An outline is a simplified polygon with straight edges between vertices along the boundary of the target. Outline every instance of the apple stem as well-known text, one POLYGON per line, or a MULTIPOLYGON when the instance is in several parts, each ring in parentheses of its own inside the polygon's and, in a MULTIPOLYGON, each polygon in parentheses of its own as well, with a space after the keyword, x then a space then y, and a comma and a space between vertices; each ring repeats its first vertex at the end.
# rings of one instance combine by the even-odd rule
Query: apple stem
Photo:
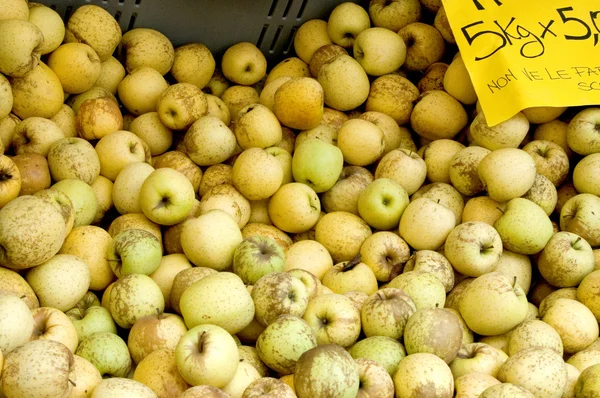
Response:
POLYGON ((500 207, 496 207, 496 209, 502 213, 503 215, 504 213, 504 212, 500 207))
POLYGON ((69 383, 74 387, 75 387, 77 386, 75 382, 73 380, 69 379, 68 378, 69 383))
POLYGON ((352 268, 361 262, 361 255, 359 252, 353 259, 349 261, 343 266, 342 271, 343 272, 351 270, 352 268))
POLYGON ((513 279, 513 288, 515 288, 517 283, 517 276, 514 276, 513 279))
POLYGON ((20 295, 20 299, 25 299, 26 297, 26 296, 24 293, 21 297, 20 295))
POLYGON ((573 246, 577 245, 581 240, 582 239, 579 235, 573 244, 573 246))

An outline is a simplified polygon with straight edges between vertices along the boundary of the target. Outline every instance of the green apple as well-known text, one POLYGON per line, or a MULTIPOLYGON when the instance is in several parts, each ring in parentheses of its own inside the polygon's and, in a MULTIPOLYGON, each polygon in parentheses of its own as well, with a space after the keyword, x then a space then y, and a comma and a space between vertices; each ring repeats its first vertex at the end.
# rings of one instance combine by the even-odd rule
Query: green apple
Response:
POLYGON ((522 198, 515 198, 508 201, 504 206, 504 213, 494 222, 494 227, 500 236, 505 249, 518 253, 528 255, 535 254, 541 251, 553 235, 553 227, 550 219, 542 208, 530 200, 522 198))
POLYGON ((116 325, 109 311, 98 303, 93 302, 88 298, 92 295, 98 300, 96 296, 91 292, 87 292, 90 293, 73 308, 65 312, 75 327, 80 342, 90 335, 96 332, 106 332, 117 333, 116 325))
POLYGON ((380 27, 366 28, 356 36, 353 45, 353 55, 369 75, 374 76, 379 76, 393 72, 399 68, 403 64, 406 57, 406 46, 403 40, 396 32, 386 28, 380 27))
POLYGON ((404 330, 403 339, 406 350, 409 355, 420 352, 431 353, 439 357, 449 364, 453 361, 462 345, 462 337, 463 335, 459 318, 454 314, 442 308, 419 309, 409 317, 404 330))
POLYGON ((223 387, 232 380, 237 370, 239 359, 239 353, 237 345, 233 337, 224 329, 216 325, 204 324, 192 328, 181 337, 175 351, 177 369, 186 382, 192 386, 203 385, 209 385, 219 388, 223 387))
POLYGON ((317 138, 307 138, 304 142, 295 149, 292 160, 292 171, 295 182, 304 183, 318 193, 324 192, 330 189, 337 181, 343 169, 343 155, 340 149, 317 138))
POLYGON ((97 332, 90 335, 80 342, 75 354, 84 358, 91 362, 100 372, 103 377, 126 377, 132 367, 132 363, 126 342, 121 337, 114 333, 110 332, 97 332))
POLYGON ((144 214, 152 221, 161 225, 174 225, 186 219, 190 213, 194 204, 195 196, 194 189, 189 179, 183 174, 176 170, 169 168, 159 168, 151 173, 144 181, 140 190, 140 206, 144 214))
POLYGON ((493 270, 503 251, 503 247, 501 238, 497 231, 493 227, 486 223, 481 221, 474 221, 472 222, 465 222, 458 225, 449 233, 444 246, 444 254, 456 271, 466 276, 477 277, 493 270))
POLYGON ((369 184, 360 194, 358 198, 358 212, 363 219, 373 228, 385 231, 390 230, 398 226, 402 215, 409 203, 409 197, 407 192, 400 184, 393 180, 388 178, 378 178, 369 184))
POLYGON ((459 310, 468 327, 475 333, 487 336, 492 336, 502 334, 510 330, 524 320, 528 312, 528 304, 527 297, 520 286, 516 282, 497 272, 489 272, 477 278, 467 286, 459 303, 459 310))
POLYGON ((283 272, 285 267, 285 255, 282 248, 272 238, 261 236, 253 236, 245 239, 235 250, 233 260, 233 272, 239 276, 245 284, 253 285, 263 276, 273 272, 283 272))
POLYGON ((343 398, 356 398, 360 385, 358 370, 353 359, 348 352, 338 345, 334 344, 324 344, 311 349, 303 353, 296 363, 294 374, 294 383, 295 391, 299 398, 307 398, 329 396, 333 396, 343 398))
POLYGON ((108 304, 110 313, 115 321, 120 327, 130 329, 137 320, 145 316, 164 312, 164 298, 159 286, 149 276, 142 274, 130 274, 119 279, 113 284, 110 292, 108 304))
POLYGON ((135 274, 139 274, 150 275, 157 269, 160 264, 162 257, 162 246, 156 237, 151 233, 142 229, 133 228, 124 230, 118 233, 112 240, 107 249, 107 258, 112 270, 118 278, 128 275, 135 274))
POLYGON ((188 328, 192 328, 200 324, 210 324, 218 326, 233 334, 242 330, 254 319, 255 309, 253 300, 240 277, 230 272, 221 272, 206 276, 188 287, 182 294, 179 305, 183 317, 188 328), (227 300, 222 299, 227 296, 227 300))
POLYGON ((424 271, 414 270, 412 271, 406 271, 393 279, 388 283, 387 288, 393 288, 400 289, 410 296, 417 309, 427 308, 444 307, 446 296, 446 289, 444 285, 441 281, 435 274, 424 271))
POLYGON ((280 316, 268 326, 265 329, 260 335, 256 343, 256 350, 261 360, 270 368, 281 374, 292 374, 295 368, 296 362, 303 353, 317 346, 316 337, 308 324, 301 318, 293 315, 285 314, 280 316))
POLYGON ((406 352, 402 344, 396 339, 385 336, 371 336, 360 340, 352 346, 348 348, 348 351, 354 359, 362 358, 366 358, 376 362, 385 368, 391 377, 395 373, 398 363, 406 356, 406 352))

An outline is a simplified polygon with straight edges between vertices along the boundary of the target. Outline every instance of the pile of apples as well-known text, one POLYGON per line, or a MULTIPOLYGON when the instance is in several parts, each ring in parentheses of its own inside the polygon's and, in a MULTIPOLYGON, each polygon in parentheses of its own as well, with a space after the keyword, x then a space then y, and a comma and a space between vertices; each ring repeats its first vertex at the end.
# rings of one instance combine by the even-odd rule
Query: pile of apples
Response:
POLYGON ((139 27, 123 33, 114 17, 97 5, 82 5, 64 22, 52 8, 24 0, 0 0, 0 398, 84 397, 387 398, 396 397, 600 397, 600 107, 526 109, 503 123, 489 127, 457 48, 440 0, 372 0, 366 9, 350 1, 333 8, 327 20, 310 20, 299 26, 294 39, 295 55, 272 66, 252 42, 234 43, 217 61, 204 42, 175 46, 158 30, 139 27))

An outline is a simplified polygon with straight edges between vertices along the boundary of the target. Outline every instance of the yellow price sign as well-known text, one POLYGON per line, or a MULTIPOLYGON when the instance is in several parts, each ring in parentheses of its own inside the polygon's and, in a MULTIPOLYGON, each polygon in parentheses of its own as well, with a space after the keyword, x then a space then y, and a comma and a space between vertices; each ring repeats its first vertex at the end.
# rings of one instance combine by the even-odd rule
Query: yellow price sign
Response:
POLYGON ((584 0, 443 0, 444 7, 458 46, 489 124, 495 125, 508 119, 525 108, 540 106, 575 106, 600 104, 600 1, 584 0))

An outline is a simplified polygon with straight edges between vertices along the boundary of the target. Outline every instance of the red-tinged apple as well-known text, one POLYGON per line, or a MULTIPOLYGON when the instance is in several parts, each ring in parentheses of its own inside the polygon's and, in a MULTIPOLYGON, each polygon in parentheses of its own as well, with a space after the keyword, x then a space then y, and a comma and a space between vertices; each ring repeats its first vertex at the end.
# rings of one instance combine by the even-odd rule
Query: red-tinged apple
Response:
POLYGON ((205 324, 194 327, 181 337, 175 351, 177 369, 186 382, 192 386, 203 385, 211 385, 220 389, 232 380, 237 370, 239 359, 239 352, 235 341, 229 333, 219 326, 205 324))
POLYGON ((175 350, 176 346, 180 339, 187 331, 184 321, 180 316, 175 314, 164 313, 162 314, 150 315, 137 320, 130 330, 127 341, 129 351, 134 362, 138 365, 145 358, 153 352, 161 349, 175 350))

